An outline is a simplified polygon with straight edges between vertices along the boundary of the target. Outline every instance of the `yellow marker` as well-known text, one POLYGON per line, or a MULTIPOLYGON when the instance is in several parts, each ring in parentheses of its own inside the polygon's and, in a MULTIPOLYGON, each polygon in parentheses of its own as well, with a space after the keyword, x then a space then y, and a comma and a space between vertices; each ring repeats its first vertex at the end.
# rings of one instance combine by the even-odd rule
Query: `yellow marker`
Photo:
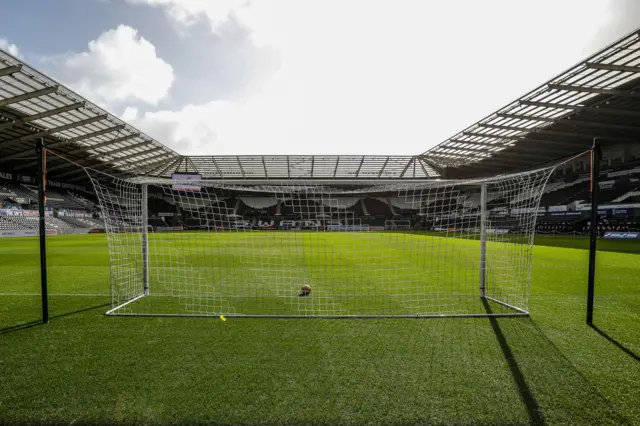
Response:
POLYGON ((226 318, 222 315, 219 316, 219 317, 222 321, 226 321, 226 318))

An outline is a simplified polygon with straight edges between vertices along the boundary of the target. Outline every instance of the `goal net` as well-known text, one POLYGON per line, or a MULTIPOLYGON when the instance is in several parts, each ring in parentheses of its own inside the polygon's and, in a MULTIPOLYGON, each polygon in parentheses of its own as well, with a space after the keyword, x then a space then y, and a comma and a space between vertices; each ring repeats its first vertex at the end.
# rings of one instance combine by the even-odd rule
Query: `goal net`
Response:
POLYGON ((334 317, 527 315, 534 231, 540 198, 553 167, 535 171, 478 180, 445 180, 377 185, 346 181, 342 185, 307 182, 258 182, 239 184, 204 180, 184 186, 168 179, 127 181, 89 170, 99 201, 107 232, 111 270, 111 315, 138 315, 334 317), (402 206, 407 219, 386 219, 366 214, 360 205, 378 197, 402 206), (173 211, 170 223, 158 217, 158 209, 173 211))

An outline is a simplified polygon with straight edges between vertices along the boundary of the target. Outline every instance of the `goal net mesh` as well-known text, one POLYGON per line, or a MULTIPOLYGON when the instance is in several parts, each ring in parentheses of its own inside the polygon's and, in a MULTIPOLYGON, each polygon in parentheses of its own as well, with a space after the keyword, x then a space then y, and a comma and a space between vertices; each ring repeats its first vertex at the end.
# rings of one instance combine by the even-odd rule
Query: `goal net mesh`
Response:
POLYGON ((535 171, 479 180, 362 185, 357 182, 331 186, 303 182, 236 184, 190 180, 187 186, 166 179, 127 181, 88 170, 97 193, 108 238, 111 274, 111 315, 283 316, 318 316, 322 317, 379 316, 522 315, 527 314, 535 223, 542 192, 553 167, 535 171), (174 214, 169 220, 157 217, 153 207, 158 205, 174 214), (373 202, 375 213, 361 206, 373 202), (303 286, 310 286, 311 292, 302 291, 303 286))

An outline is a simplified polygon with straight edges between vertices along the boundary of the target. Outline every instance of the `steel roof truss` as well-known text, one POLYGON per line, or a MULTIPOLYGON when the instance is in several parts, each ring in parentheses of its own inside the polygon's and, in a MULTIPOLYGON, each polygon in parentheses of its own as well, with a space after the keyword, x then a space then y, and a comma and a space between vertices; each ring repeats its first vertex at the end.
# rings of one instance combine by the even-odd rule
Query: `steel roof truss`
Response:
POLYGON ((65 112, 79 109, 85 106, 85 102, 78 102, 68 105, 64 106, 25 117, 8 122, 0 124, 0 130, 12 127, 17 124, 22 124, 36 120, 56 115, 65 112))
POLYGON ((4 99, 0 100, 0 107, 2 107, 15 103, 50 94, 58 90, 58 86, 53 86, 51 87, 47 87, 42 89, 36 90, 19 95, 4 99))

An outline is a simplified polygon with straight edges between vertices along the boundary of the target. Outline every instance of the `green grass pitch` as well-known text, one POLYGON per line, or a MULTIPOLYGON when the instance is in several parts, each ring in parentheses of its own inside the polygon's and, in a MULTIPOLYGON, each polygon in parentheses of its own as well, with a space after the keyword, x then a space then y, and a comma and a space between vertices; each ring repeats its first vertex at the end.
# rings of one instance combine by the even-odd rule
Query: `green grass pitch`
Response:
MULTIPOLYGON (((640 425, 640 244, 635 241, 599 241, 595 328, 585 326, 587 240, 582 238, 536 237, 529 318, 364 319, 347 320, 171 318, 105 317, 109 301, 109 259, 105 235, 52 236, 48 240, 51 324, 36 324, 40 314, 38 240, 31 238, 0 239, 0 423, 49 423, 100 424, 123 423, 281 424, 443 424, 495 425, 544 424, 640 425)), ((361 265, 362 280, 366 280, 367 265, 361 265)))

